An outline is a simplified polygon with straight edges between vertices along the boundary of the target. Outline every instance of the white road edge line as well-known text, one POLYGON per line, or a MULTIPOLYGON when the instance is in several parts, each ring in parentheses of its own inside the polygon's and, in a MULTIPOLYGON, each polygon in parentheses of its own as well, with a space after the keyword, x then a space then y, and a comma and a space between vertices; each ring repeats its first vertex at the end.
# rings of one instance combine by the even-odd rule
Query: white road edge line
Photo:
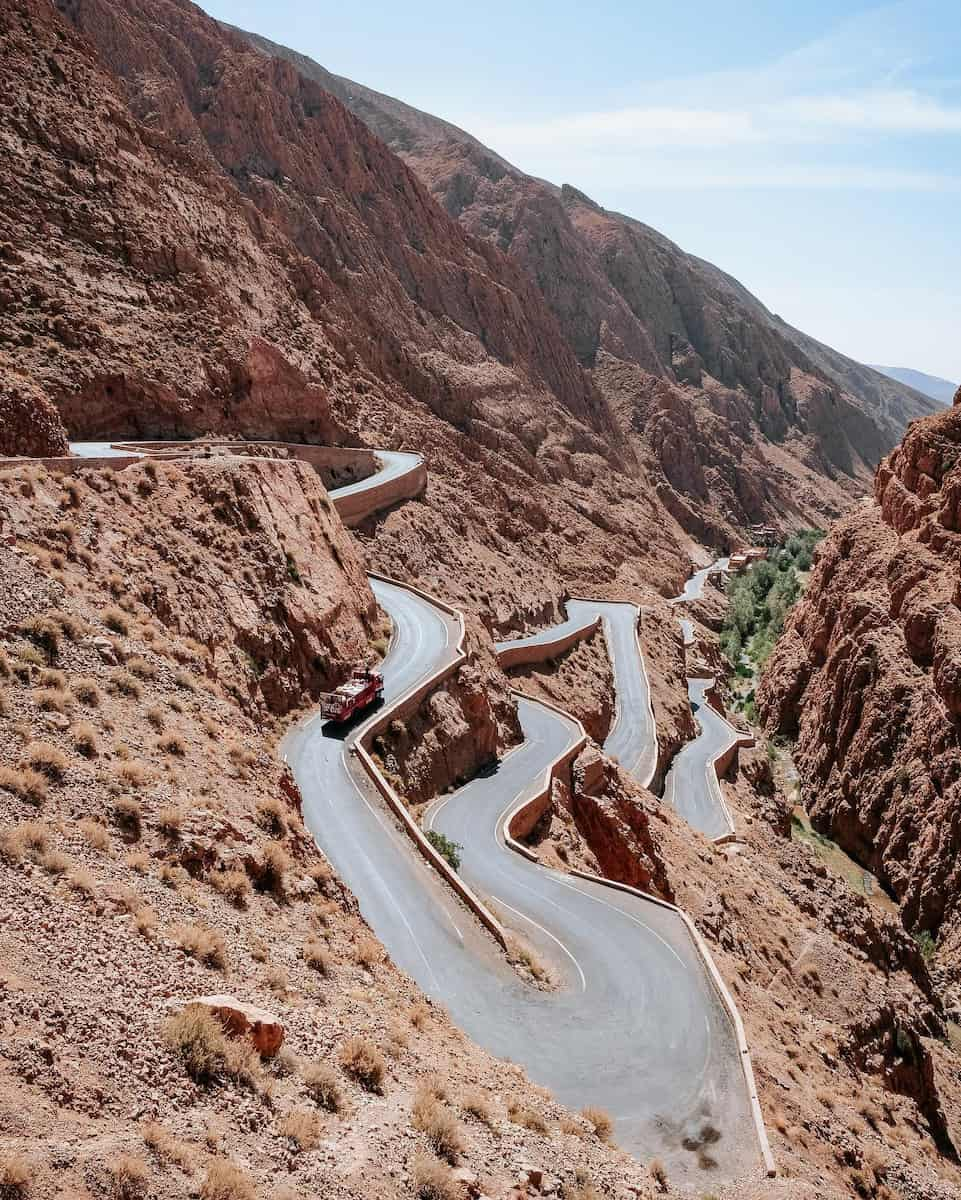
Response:
POLYGON ((490 898, 497 904, 502 906, 536 928, 556 943, 572 962, 580 977, 582 990, 586 993, 586 978, 578 961, 571 951, 552 933, 528 916, 507 903, 492 893, 490 898))

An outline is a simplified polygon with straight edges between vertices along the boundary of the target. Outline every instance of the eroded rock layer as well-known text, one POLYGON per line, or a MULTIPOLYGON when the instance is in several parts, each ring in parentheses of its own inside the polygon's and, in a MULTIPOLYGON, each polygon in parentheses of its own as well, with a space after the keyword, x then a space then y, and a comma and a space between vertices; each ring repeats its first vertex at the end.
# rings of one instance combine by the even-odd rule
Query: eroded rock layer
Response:
POLYGON ((872 871, 901 902, 907 925, 958 943, 961 888, 961 743, 958 736, 961 713, 961 408, 957 397, 951 411, 913 423, 901 445, 879 466, 874 496, 844 518, 819 550, 810 585, 767 666, 758 694, 759 708, 770 730, 797 734, 797 759, 814 823, 872 871))

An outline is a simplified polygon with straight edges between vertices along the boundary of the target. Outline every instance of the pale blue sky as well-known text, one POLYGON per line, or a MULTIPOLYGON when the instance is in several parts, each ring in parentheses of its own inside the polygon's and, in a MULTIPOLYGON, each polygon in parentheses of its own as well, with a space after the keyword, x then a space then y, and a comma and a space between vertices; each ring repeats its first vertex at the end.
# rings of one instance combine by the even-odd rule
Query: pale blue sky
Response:
POLYGON ((780 316, 860 360, 907 366, 961 382, 961 0, 912 0, 891 4, 819 0, 689 0, 684 4, 598 0, 593 3, 490 0, 480 9, 431 0, 369 0, 361 6, 301 0, 206 0, 207 12, 305 52, 326 67, 461 125, 530 174, 573 184, 604 205, 641 219, 736 276, 780 316))

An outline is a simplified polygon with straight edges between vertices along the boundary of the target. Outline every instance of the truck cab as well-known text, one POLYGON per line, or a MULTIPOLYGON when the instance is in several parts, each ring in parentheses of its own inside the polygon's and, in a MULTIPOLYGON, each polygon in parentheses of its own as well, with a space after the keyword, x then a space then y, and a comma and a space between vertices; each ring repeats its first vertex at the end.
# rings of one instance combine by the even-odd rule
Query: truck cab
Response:
POLYGON ((345 722, 383 698, 384 679, 381 673, 362 665, 354 668, 349 680, 342 684, 333 693, 325 693, 320 696, 320 711, 325 718, 339 722, 345 722))

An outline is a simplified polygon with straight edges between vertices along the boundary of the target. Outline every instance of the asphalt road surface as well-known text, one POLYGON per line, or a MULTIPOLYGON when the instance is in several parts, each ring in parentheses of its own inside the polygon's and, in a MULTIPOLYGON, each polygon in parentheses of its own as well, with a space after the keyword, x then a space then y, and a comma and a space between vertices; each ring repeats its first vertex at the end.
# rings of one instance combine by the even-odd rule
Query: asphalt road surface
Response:
POLYGON ((708 772, 713 771, 713 760, 732 742, 731 728, 706 701, 705 694, 713 679, 688 678, 688 694, 700 731, 698 737, 684 746, 674 758, 665 783, 665 798, 687 822, 710 838, 719 838, 732 832, 728 819, 709 781, 708 772))
MULTIPOLYGON (((701 1183, 751 1172, 758 1153, 734 1032, 677 914, 628 894, 537 867, 505 847, 499 825, 503 814, 533 789, 549 763, 578 737, 573 722, 540 705, 522 700, 519 710, 526 741, 491 770, 436 804, 427 815, 429 823, 463 845, 461 875, 491 903, 504 922, 529 942, 557 974, 558 991, 542 991, 519 979, 496 946, 414 851, 381 803, 351 773, 346 756, 351 738, 314 716, 288 736, 284 749, 304 796, 304 819, 396 963, 448 1009, 456 1023, 490 1052, 523 1063, 530 1076, 571 1106, 600 1105, 614 1116, 618 1143, 643 1158, 658 1154, 676 1176, 696 1175, 701 1183)), ((394 620, 395 633, 384 664, 386 698, 402 694, 453 654, 454 627, 432 605, 400 588, 372 581, 379 601, 394 620)))
POLYGON ((568 619, 564 622, 524 638, 497 644, 499 649, 518 644, 531 644, 551 640, 560 634, 587 627, 600 615, 614 674, 616 709, 610 730, 602 748, 608 756, 617 758, 621 766, 647 787, 653 776, 657 758, 656 732, 650 702, 649 684, 637 640, 637 609, 633 604, 576 599, 567 602, 568 619))

